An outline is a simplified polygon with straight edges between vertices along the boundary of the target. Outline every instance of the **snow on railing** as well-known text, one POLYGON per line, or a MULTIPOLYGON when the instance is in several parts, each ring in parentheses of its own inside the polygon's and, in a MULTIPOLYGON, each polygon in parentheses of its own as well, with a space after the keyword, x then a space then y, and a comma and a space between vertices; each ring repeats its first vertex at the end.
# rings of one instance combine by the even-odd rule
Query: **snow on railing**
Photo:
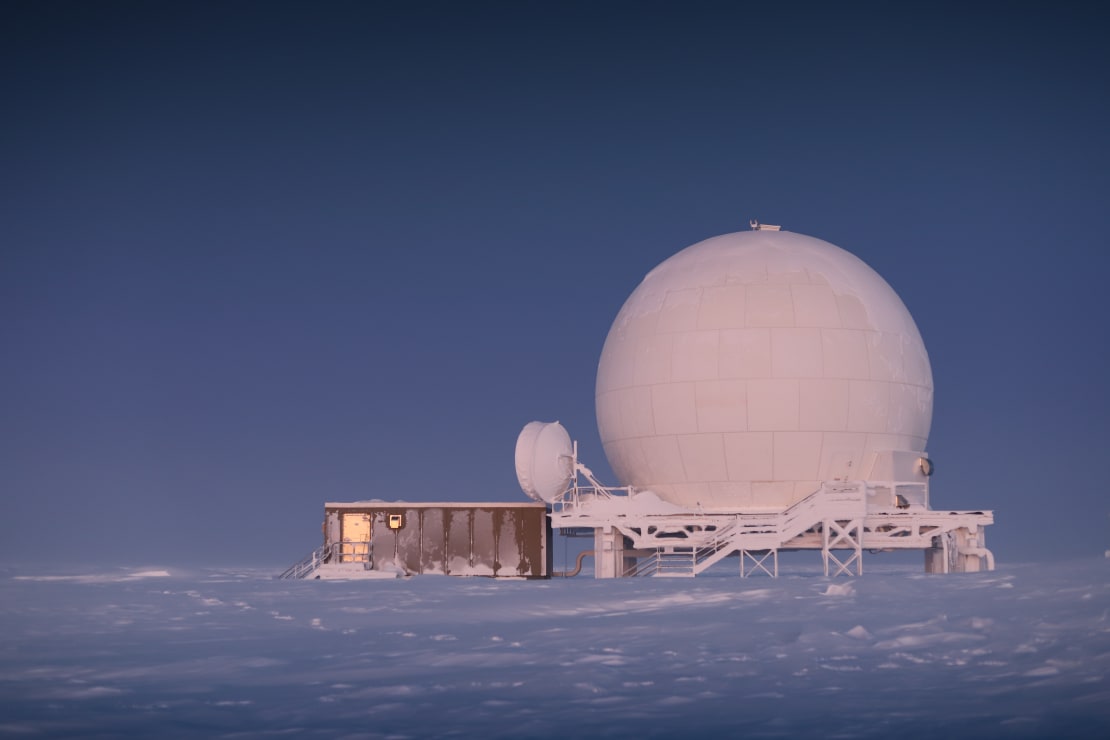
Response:
POLYGON ((314 550, 302 559, 287 569, 276 578, 281 579, 301 579, 318 568, 320 564, 327 561, 331 549, 329 545, 324 545, 314 550))
POLYGON ((740 514, 728 525, 715 531, 712 541, 695 550, 694 571, 700 573, 730 554, 737 551, 775 549, 827 519, 851 518, 863 513, 866 499, 866 482, 856 481, 843 484, 824 484, 816 491, 770 519, 747 521, 751 518, 740 514))
POLYGON ((342 540, 323 545, 313 551, 279 575, 276 579, 302 579, 313 573, 322 565, 327 563, 348 562, 364 563, 368 569, 373 561, 373 546, 371 541, 342 540))
POLYGON ((842 519, 865 515, 867 483, 863 480, 832 484, 823 483, 818 490, 792 505, 780 514, 779 534, 782 544, 806 532, 815 525, 827 519, 842 519))

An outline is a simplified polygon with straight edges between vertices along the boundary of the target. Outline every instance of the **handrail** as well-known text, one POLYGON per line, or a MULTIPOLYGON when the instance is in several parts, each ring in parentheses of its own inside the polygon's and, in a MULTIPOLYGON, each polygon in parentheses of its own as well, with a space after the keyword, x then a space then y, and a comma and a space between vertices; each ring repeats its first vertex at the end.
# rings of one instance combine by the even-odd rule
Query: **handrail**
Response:
POLYGON ((818 490, 789 507, 781 513, 779 534, 783 543, 803 533, 825 518, 843 516, 847 513, 842 506, 836 504, 847 503, 859 508, 859 514, 865 513, 867 483, 863 481, 851 481, 833 487, 823 484, 818 490), (834 494, 843 497, 840 501, 829 501, 834 494), (821 515, 815 518, 806 514, 817 514, 819 511, 821 515))
POLYGON ((351 563, 364 563, 369 566, 373 561, 373 540, 342 540, 332 543, 332 562, 351 563))
MULTIPOLYGON (((737 551, 777 549, 802 534, 827 521, 862 518, 866 516, 868 483, 864 481, 829 481, 821 484, 819 488, 781 512, 761 514, 734 514, 731 518, 713 517, 713 528, 693 526, 693 519, 682 515, 664 515, 652 517, 653 531, 613 520, 609 524, 631 539, 637 549, 654 549, 653 555, 639 561, 625 572, 625 576, 653 575, 665 571, 682 571, 692 576, 702 572, 729 555, 737 551), (683 536, 664 540, 657 532, 669 530, 671 522, 683 536)), ((612 492, 576 487, 567 492, 574 500, 563 499, 560 504, 568 508, 579 501, 578 495, 612 496, 612 492)))
POLYGON ((288 579, 300 579, 309 573, 315 570, 324 562, 330 559, 330 545, 323 545, 317 548, 299 561, 288 568, 276 578, 283 580, 288 579))
POLYGON ((282 580, 291 579, 302 579, 314 572, 324 563, 347 562, 361 563, 368 567, 373 563, 373 545, 371 540, 344 540, 326 544, 314 550, 299 561, 288 568, 275 578, 282 580))
POLYGON ((634 577, 651 575, 658 571, 660 553, 656 551, 646 558, 639 560, 630 568, 623 573, 623 577, 634 577))
POLYGON ((778 547, 808 530, 825 519, 845 516, 844 504, 850 504, 853 509, 865 507, 866 482, 856 481, 832 486, 823 483, 820 488, 778 514, 758 531, 744 528, 740 515, 728 526, 716 531, 712 540, 696 549, 693 565, 694 573, 700 573, 733 552, 745 549, 754 536, 773 537, 778 547))

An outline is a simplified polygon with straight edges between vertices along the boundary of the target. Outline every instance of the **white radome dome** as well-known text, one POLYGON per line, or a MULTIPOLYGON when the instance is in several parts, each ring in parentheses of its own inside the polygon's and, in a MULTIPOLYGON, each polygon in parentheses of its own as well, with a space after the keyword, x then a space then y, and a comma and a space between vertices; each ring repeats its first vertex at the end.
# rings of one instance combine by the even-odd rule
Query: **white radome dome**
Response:
POLYGON ((687 508, 708 510, 781 509, 817 490, 822 481, 863 479, 876 452, 925 450, 931 422, 933 386, 928 354, 911 315, 893 289, 859 258, 823 240, 784 231, 754 230, 715 237, 690 246, 653 269, 623 305, 609 333, 600 358, 596 387, 596 409, 600 436, 611 467, 623 484, 652 491, 665 500, 687 508))

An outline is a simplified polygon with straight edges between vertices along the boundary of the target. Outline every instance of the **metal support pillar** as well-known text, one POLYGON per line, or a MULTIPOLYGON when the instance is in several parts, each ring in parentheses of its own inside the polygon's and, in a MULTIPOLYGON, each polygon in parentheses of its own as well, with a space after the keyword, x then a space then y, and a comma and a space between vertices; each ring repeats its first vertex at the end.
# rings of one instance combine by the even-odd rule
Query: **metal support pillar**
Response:
POLYGON ((625 573, 624 561, 625 536, 614 527, 607 526, 595 528, 595 578, 600 579, 619 578, 625 573))
POLYGON ((861 518, 850 520, 827 520, 822 523, 822 550, 825 575, 835 577, 841 574, 852 575, 851 566, 855 565, 855 575, 862 575, 862 545, 863 523, 861 518), (852 550, 851 554, 843 560, 833 553, 833 549, 852 550), (835 566, 834 570, 830 565, 835 566))

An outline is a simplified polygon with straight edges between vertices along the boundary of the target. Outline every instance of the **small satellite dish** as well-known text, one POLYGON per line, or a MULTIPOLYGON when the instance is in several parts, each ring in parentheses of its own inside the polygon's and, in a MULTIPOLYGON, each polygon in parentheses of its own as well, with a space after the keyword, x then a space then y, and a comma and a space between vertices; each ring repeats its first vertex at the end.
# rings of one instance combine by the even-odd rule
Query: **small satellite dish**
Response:
POLYGON ((574 450, 569 434, 559 422, 546 422, 534 421, 526 425, 518 436, 515 457, 518 481, 524 493, 534 500, 550 503, 566 490, 572 477, 574 450))

